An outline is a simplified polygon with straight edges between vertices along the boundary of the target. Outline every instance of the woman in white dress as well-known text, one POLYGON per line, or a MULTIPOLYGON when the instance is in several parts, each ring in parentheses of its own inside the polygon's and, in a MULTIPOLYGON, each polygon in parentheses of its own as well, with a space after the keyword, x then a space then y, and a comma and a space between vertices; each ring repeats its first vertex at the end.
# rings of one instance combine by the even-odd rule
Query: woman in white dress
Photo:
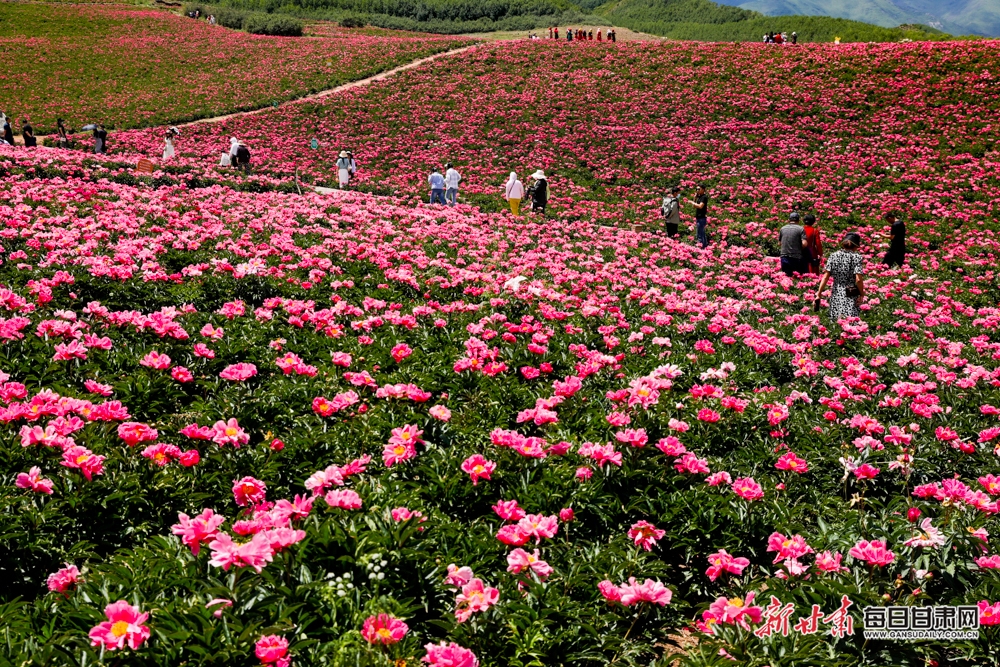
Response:
POLYGON ((162 159, 165 161, 175 156, 174 138, 180 134, 176 127, 169 127, 165 134, 165 141, 162 159))
POLYGON ((338 172, 338 181, 340 189, 342 189, 349 184, 351 176, 351 165, 352 161, 348 152, 346 151, 340 151, 336 165, 338 172))

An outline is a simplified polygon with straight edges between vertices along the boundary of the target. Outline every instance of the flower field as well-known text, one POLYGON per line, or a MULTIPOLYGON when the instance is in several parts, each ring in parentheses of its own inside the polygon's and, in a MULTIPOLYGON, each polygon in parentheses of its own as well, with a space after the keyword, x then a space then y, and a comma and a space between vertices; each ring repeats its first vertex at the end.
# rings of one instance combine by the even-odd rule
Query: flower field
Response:
POLYGON ((1000 593, 997 514, 1000 509, 1000 317, 994 264, 997 256, 996 45, 981 43, 806 48, 799 51, 687 44, 587 46, 512 43, 484 46, 322 102, 306 102, 183 132, 178 159, 148 177, 132 173, 136 158, 159 151, 158 129, 115 133, 114 154, 0 148, 0 433, 1 620, 9 662, 20 665, 569 665, 995 665, 1000 593), (863 233, 868 293, 861 320, 833 322, 810 307, 816 276, 785 278, 773 255, 777 225, 794 203, 819 215, 830 244, 846 228, 863 233), (863 607, 960 605, 976 609, 980 638, 911 642, 863 639, 863 607), (664 187, 679 182, 710 188, 713 243, 707 251, 665 237, 652 221, 664 187), (555 212, 518 218, 496 211, 498 186, 511 168, 551 172, 555 212), (328 183, 332 151, 306 148, 316 134, 357 150, 362 191, 298 194, 290 175, 328 183), (471 205, 448 208, 419 204, 428 168, 454 159, 471 205), (882 211, 904 213, 912 254, 902 270, 879 267, 882 211), (253 147, 253 176, 213 166, 231 134, 253 147))
POLYGON ((270 105, 365 77, 421 57, 462 44, 460 40, 436 36, 372 35, 361 32, 324 30, 321 37, 283 38, 250 35, 158 10, 129 6, 3 3, 0 7, 0 57, 9 64, 3 75, 3 112, 15 119, 29 118, 38 134, 54 133, 57 117, 63 117, 70 129, 101 121, 110 128, 141 127, 214 116, 270 105))
MULTIPOLYGON (((353 148, 360 167, 357 188, 426 196, 429 169, 451 160, 463 175, 463 197, 486 208, 498 209, 503 184, 512 169, 524 179, 538 167, 549 172, 554 207, 565 215, 615 224, 650 221, 669 185, 710 184, 713 216, 727 224, 773 220, 798 202, 834 224, 867 225, 888 209, 911 210, 915 221, 940 225, 980 220, 995 214, 994 149, 998 131, 993 118, 1000 105, 995 79, 998 42, 821 46, 777 50, 763 45, 671 44, 571 44, 542 42, 500 43, 436 62, 329 100, 288 105, 258 117, 237 118, 218 125, 192 127, 177 149, 197 164, 212 166, 233 135, 255 148, 256 169, 288 177, 297 166, 306 177, 329 186, 337 181, 333 164, 341 147, 353 148), (320 141, 319 151, 308 149, 312 137, 320 141)), ((120 149, 158 154, 163 140, 157 132, 142 131, 118 136, 120 149)))

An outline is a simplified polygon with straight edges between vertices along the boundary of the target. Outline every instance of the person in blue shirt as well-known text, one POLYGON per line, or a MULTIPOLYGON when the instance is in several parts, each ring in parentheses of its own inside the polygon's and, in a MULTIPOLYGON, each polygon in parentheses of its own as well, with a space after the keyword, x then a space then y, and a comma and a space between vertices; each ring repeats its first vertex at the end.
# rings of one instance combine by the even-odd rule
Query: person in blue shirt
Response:
POLYGON ((445 191, 446 185, 445 180, 441 173, 435 168, 428 179, 431 189, 430 204, 439 203, 442 205, 446 205, 445 196, 445 191))

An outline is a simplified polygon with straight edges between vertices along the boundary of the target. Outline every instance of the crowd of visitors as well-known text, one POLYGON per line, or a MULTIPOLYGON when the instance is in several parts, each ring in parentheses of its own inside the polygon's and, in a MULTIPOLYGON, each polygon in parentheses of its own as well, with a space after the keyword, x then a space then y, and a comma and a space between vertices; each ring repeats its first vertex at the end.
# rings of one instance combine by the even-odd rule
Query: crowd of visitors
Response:
POLYGON ((790 36, 786 33, 782 32, 768 32, 763 37, 763 42, 768 44, 789 45, 796 45, 798 40, 798 36, 796 32, 792 32, 790 36))
MULTIPOLYGON (((578 41, 595 41, 595 32, 590 30, 567 28, 565 34, 565 38, 567 42, 578 41)), ((616 29, 612 28, 608 28, 606 32, 606 40, 613 43, 617 41, 616 29)), ((560 40, 559 27, 549 27, 549 39, 560 40)), ((605 33, 603 29, 598 29, 596 33, 596 41, 601 42, 605 40, 605 33)))

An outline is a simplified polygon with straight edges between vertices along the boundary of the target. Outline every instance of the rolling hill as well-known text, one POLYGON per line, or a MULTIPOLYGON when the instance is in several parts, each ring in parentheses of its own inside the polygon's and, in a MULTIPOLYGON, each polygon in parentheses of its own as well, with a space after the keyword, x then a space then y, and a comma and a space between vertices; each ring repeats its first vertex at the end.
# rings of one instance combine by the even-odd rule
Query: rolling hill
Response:
POLYGON ((1000 36, 1000 0, 718 0, 723 4, 754 11, 770 16, 801 15, 839 17, 889 27, 905 24, 924 24, 954 34, 973 34, 985 36, 1000 36))

